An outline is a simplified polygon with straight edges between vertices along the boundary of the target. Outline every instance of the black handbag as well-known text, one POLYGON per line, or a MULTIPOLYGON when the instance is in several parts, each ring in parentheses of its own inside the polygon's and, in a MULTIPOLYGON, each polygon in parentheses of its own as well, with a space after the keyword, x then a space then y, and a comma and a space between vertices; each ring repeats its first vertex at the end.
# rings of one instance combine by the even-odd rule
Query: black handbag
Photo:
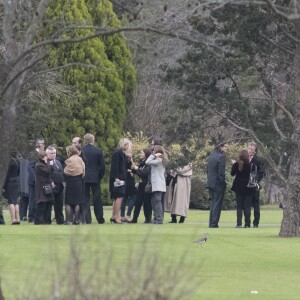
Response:
POLYGON ((249 188, 255 189, 259 189, 259 187, 258 183, 256 179, 257 170, 257 166, 256 165, 253 172, 252 169, 252 165, 251 163, 251 167, 249 179, 247 186, 249 188))
POLYGON ((145 193, 152 193, 152 186, 151 181, 148 181, 145 186, 145 193))
POLYGON ((47 196, 52 194, 53 192, 52 188, 50 184, 45 184, 43 187, 44 196, 45 194, 47 196))

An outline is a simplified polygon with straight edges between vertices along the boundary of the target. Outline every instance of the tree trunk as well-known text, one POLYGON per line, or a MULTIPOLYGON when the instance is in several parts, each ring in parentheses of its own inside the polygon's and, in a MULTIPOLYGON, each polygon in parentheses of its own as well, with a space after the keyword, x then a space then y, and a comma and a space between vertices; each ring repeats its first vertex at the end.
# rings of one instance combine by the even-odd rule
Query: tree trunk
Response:
POLYGON ((16 129, 16 113, 14 108, 8 107, 3 107, 0 113, 0 138, 1 136, 0 151, 1 155, 0 160, 0 186, 2 190, 5 179, 9 162, 10 155, 10 151, 14 148, 14 144, 15 140, 14 138, 16 129))
POLYGON ((15 138, 17 118, 16 107, 18 101, 17 101, 22 82, 20 80, 16 80, 7 90, 4 97, 0 99, 0 103, 3 105, 0 109, 0 135, 1 139, 0 146, 0 185, 1 191, 5 180, 7 171, 10 157, 10 153, 14 148, 16 143, 15 138))
MULTIPOLYGON (((295 99, 294 116, 294 131, 292 136, 293 146, 293 153, 291 159, 291 165, 285 193, 286 196, 283 202, 284 207, 283 210, 283 218, 280 231, 279 236, 284 237, 294 237, 299 236, 300 208, 300 45, 298 42, 294 59, 294 95, 295 99)), ((297 38, 300 39, 300 20, 296 20, 295 25, 296 31, 298 35, 297 38)))

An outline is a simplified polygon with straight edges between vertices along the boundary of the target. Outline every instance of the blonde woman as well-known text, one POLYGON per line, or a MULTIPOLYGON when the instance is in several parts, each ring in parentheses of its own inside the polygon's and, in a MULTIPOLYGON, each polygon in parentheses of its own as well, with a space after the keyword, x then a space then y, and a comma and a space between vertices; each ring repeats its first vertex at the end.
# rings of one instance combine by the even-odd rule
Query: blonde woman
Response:
POLYGON ((109 220, 114 223, 121 224, 122 222, 120 218, 120 210, 122 203, 122 201, 126 194, 126 188, 125 184, 127 173, 127 160, 128 162, 127 156, 132 156, 132 144, 130 140, 126 138, 124 138, 119 141, 118 148, 114 152, 112 156, 111 164, 110 177, 110 188, 111 198, 113 199, 112 218, 109 220))
POLYGON ((82 159, 79 155, 80 153, 74 144, 66 148, 68 158, 65 162, 65 167, 64 171, 65 177, 65 186, 66 184, 65 193, 65 200, 66 220, 65 224, 67 225, 71 222, 75 225, 80 224, 79 218, 80 210, 80 206, 83 202, 84 196, 84 183, 83 179, 85 175, 85 165, 82 159), (73 215, 75 216, 73 219, 73 215))
POLYGON ((159 145, 155 145, 153 148, 153 152, 148 158, 145 163, 151 167, 151 180, 152 188, 151 203, 154 217, 151 223, 154 224, 163 224, 164 200, 164 194, 166 191, 165 168, 164 163, 168 160, 167 155, 163 147, 159 145))

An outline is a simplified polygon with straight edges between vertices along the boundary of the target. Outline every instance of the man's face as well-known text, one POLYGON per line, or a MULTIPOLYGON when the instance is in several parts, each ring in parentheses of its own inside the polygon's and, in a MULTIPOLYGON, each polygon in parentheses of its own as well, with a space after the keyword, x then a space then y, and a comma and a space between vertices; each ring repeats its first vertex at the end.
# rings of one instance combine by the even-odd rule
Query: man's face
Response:
POLYGON ((221 147, 221 151, 222 153, 226 153, 227 149, 228 149, 228 145, 227 144, 223 144, 225 145, 221 147))
POLYGON ((77 138, 73 138, 72 143, 73 145, 78 146, 79 144, 79 139, 77 138))
POLYGON ((37 148, 40 150, 44 151, 45 145, 44 143, 37 143, 37 148))
POLYGON ((54 160, 56 157, 56 150, 49 150, 51 151, 47 152, 47 158, 50 160, 54 160))
POLYGON ((250 157, 253 157, 255 155, 256 151, 256 150, 255 146, 251 145, 249 145, 248 148, 248 153, 250 157))

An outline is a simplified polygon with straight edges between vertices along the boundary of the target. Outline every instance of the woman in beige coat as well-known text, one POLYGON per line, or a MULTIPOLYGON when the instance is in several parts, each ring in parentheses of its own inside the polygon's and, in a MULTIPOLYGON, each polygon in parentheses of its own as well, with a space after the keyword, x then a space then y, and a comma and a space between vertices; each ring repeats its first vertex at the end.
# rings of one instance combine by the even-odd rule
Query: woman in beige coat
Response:
POLYGON ((73 145, 66 147, 67 154, 69 158, 65 162, 66 165, 64 170, 65 182, 66 187, 65 190, 65 195, 66 225, 70 224, 71 221, 73 225, 77 225, 81 222, 79 220, 80 206, 83 202, 84 196, 84 183, 83 179, 85 175, 85 165, 82 159, 79 155, 78 149, 73 145), (73 219, 73 215, 75 216, 73 219))
POLYGON ((181 168, 177 168, 175 171, 171 171, 172 178, 167 189, 165 200, 165 211, 171 212, 172 220, 168 223, 177 223, 177 216, 181 216, 180 217, 179 223, 184 223, 186 217, 187 217, 189 207, 190 199, 191 187, 192 167, 191 163, 181 168))

